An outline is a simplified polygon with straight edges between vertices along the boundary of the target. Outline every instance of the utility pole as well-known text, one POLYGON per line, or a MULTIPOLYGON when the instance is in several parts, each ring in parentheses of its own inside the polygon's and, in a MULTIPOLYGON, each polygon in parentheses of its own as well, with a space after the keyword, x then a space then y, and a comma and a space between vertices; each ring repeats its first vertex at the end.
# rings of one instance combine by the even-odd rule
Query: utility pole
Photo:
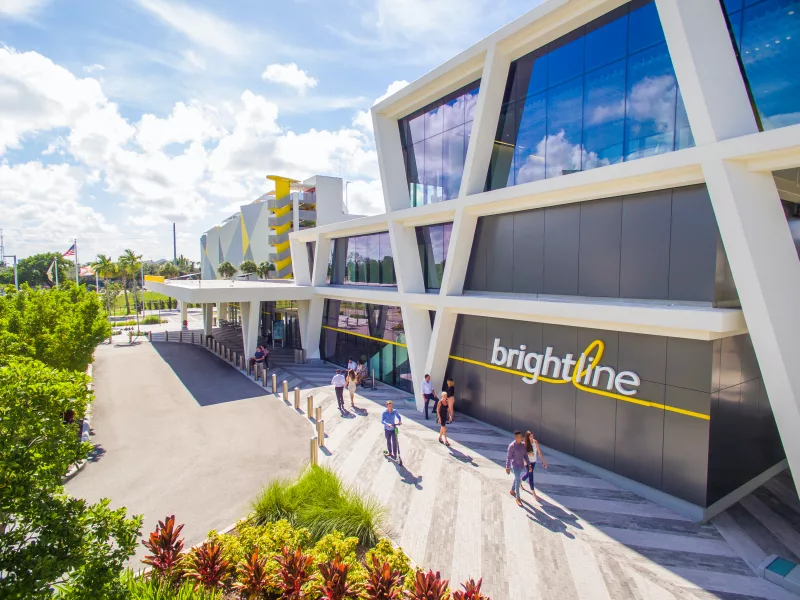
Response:
POLYGON ((176 233, 176 223, 173 223, 173 248, 174 260, 174 264, 177 265, 177 254, 176 233))

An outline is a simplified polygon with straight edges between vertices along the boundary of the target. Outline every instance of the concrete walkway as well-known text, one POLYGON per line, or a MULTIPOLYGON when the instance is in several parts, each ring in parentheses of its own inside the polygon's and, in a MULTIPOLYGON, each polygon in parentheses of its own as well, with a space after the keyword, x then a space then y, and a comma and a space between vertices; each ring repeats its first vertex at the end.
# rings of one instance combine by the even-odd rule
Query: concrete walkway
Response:
MULTIPOLYGON (((201 347, 172 343, 150 344, 143 340, 129 347, 126 342, 98 346, 94 368, 95 394, 92 442, 97 446, 89 464, 66 485, 69 493, 93 501, 109 496, 114 507, 126 506, 130 513, 144 514, 143 535, 153 530, 157 521, 172 513, 185 526, 183 532, 188 546, 201 542, 209 530, 225 528, 249 512, 249 504, 263 485, 275 477, 294 477, 308 461, 308 438, 314 433, 306 420, 265 397, 265 390, 201 347)), ((138 548, 135 563, 147 552, 142 546, 138 548)))

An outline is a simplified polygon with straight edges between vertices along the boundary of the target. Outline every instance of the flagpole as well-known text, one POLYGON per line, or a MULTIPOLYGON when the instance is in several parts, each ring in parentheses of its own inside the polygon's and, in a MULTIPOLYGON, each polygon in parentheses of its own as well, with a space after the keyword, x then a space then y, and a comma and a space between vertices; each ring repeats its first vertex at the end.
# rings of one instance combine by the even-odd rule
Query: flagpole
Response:
POLYGON ((74 254, 76 274, 76 284, 80 287, 79 268, 78 256, 77 245, 77 239, 74 239, 74 247, 75 251, 74 254))

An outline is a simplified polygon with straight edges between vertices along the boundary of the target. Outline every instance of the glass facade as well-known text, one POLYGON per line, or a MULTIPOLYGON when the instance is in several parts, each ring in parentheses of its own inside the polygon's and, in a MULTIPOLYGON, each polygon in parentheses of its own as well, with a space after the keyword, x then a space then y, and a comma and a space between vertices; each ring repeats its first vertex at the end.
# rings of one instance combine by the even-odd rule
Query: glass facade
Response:
POLYGON ((452 223, 445 223, 433 225, 416 227, 416 233, 426 290, 436 290, 440 289, 447 256, 452 228, 452 223))
POLYGON ((327 282, 332 284, 393 286, 397 284, 390 240, 388 231, 374 234, 332 240, 328 269, 327 282))
POLYGON ((672 151, 695 145, 654 1, 632 2, 513 62, 510 68, 486 185, 489 190, 535 181, 672 151))
POLYGON ((323 327, 320 345, 320 354, 323 359, 345 367, 350 358, 366 365, 367 373, 371 378, 373 371, 376 380, 412 393, 413 388, 401 312, 399 307, 326 299, 324 304, 323 327))
POLYGON ((723 0, 723 6, 728 18, 728 24, 748 89, 761 129, 768 130, 800 122, 800 80, 797 75, 797 69, 800 62, 800 0, 723 0))
POLYGON ((480 83, 476 81, 462 88, 410 115, 399 120, 401 141, 409 186, 411 207, 453 199, 458 196, 480 83))

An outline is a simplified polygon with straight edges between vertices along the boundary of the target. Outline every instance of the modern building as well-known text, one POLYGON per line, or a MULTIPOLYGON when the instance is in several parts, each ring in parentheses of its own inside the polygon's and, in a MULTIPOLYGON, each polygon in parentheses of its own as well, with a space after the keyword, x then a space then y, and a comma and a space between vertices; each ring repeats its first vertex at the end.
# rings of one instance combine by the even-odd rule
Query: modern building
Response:
MULTIPOLYGON (((367 360, 379 379, 414 393, 421 410, 420 380, 428 372, 438 385, 447 374, 456 380, 456 410, 504 429, 533 429, 544 445, 583 462, 588 469, 699 520, 718 513, 789 464, 800 473, 800 323, 795 306, 800 295, 800 263, 796 249, 800 195, 800 0, 549 0, 372 108, 386 213, 289 233, 295 282, 282 286, 246 282, 199 288, 197 282, 160 285, 158 290, 192 302, 242 301, 256 311, 256 302, 277 298, 297 300, 301 339, 308 356, 343 364, 350 357, 367 360)), ((242 331, 255 332, 258 325, 246 320, 242 331)))

